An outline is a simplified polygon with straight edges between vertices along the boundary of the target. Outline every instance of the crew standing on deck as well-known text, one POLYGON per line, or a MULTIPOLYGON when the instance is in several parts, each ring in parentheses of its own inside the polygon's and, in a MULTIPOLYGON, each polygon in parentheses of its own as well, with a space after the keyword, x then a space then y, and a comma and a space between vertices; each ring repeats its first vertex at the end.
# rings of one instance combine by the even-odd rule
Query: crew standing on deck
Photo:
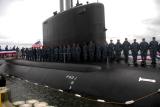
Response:
POLYGON ((90 41, 89 45, 88 49, 89 47, 88 51, 89 49, 89 56, 90 62, 93 62, 94 61, 95 51, 95 44, 91 41, 90 41))
POLYGON ((108 46, 108 51, 109 63, 112 63, 114 59, 114 45, 113 40, 110 40, 110 42, 108 46))
POLYGON ((51 62, 51 48, 49 46, 47 49, 47 57, 48 55, 47 60, 47 61, 51 62))
POLYGON ((22 55, 22 59, 26 58, 25 57, 25 48, 23 46, 21 50, 22 55))
POLYGON ((72 61, 75 62, 76 62, 76 44, 74 42, 73 45, 71 49, 72 61))
POLYGON ((106 41, 102 48, 102 61, 104 62, 108 62, 108 43, 106 41))
POLYGON ((151 63, 154 67, 156 64, 156 60, 158 48, 158 42, 157 42, 155 37, 153 37, 152 40, 149 45, 150 55, 152 59, 152 63, 151 63))
POLYGON ((80 63, 78 62, 80 62, 81 53, 81 49, 79 45, 80 44, 77 44, 76 49, 76 62, 80 63))
MULTIPOLYGON (((153 37, 153 40, 148 44, 145 40, 145 38, 143 38, 141 43, 136 42, 136 39, 133 40, 135 41, 131 44, 129 43, 127 38, 125 38, 125 41, 121 44, 119 39, 118 39, 116 44, 113 43, 113 39, 112 41, 111 39, 109 45, 107 42, 103 44, 99 43, 95 43, 92 41, 90 41, 88 45, 88 43, 79 44, 73 43, 73 45, 72 46, 68 44, 67 47, 65 45, 61 45, 53 48, 47 47, 49 48, 45 48, 43 47, 42 49, 38 48, 39 49, 33 48, 23 48, 21 49, 22 55, 21 55, 23 60, 24 59, 32 61, 52 61, 59 62, 57 61, 63 62, 65 57, 65 61, 70 62, 78 62, 78 63, 82 61, 85 62, 89 61, 92 62, 96 61, 99 62, 105 62, 109 61, 109 63, 112 63, 116 57, 116 61, 119 62, 121 57, 122 49, 125 58, 125 62, 128 63, 129 51, 131 50, 133 58, 133 63, 136 67, 138 65, 137 62, 137 58, 139 50, 140 50, 141 59, 142 59, 141 65, 144 66, 146 65, 146 62, 148 50, 150 51, 150 55, 152 60, 152 65, 156 65, 156 62, 157 52, 160 52, 160 45, 155 39, 155 37, 153 37)), ((17 46, 16 50, 14 45, 13 49, 15 49, 18 53, 19 49, 17 46)), ((8 45, 6 45, 5 50, 8 50, 8 45)))
POLYGON ((145 66, 146 64, 147 53, 148 51, 149 45, 145 40, 145 38, 143 38, 141 43, 140 44, 140 50, 142 62, 141 61, 141 66, 145 66))
POLYGON ((130 43, 129 43, 127 38, 126 37, 124 42, 123 43, 123 47, 122 45, 123 49, 123 53, 125 58, 125 63, 128 63, 128 59, 130 47, 130 43))
POLYGON ((54 53, 54 47, 51 47, 53 48, 49 48, 51 49, 50 54, 51 59, 50 60, 52 63, 54 60, 54 56, 55 58, 54 53))
POLYGON ((8 51, 8 45, 6 45, 5 50, 6 51, 8 51))
POLYGON ((131 45, 131 49, 133 58, 133 63, 136 67, 138 64, 137 63, 137 59, 139 48, 139 46, 138 41, 137 43, 135 38, 134 41, 131 45))
POLYGON ((84 43, 82 48, 83 50, 83 61, 86 62, 88 61, 88 47, 86 43, 84 43))
POLYGON ((121 44, 119 39, 118 39, 116 44, 114 46, 115 54, 117 63, 118 61, 119 63, 121 56, 122 48, 122 44, 121 44))
POLYGON ((59 46, 59 61, 62 62, 63 62, 63 47, 61 46, 59 46))
POLYGON ((100 44, 98 42, 96 45, 96 61, 99 62, 101 61, 101 55, 102 49, 100 44))
POLYGON ((67 62, 71 62, 71 48, 69 44, 67 46, 67 56, 66 54, 67 58, 67 62))
POLYGON ((58 45, 56 48, 55 46, 54 52, 55 58, 55 62, 58 62, 59 58, 59 50, 58 45))

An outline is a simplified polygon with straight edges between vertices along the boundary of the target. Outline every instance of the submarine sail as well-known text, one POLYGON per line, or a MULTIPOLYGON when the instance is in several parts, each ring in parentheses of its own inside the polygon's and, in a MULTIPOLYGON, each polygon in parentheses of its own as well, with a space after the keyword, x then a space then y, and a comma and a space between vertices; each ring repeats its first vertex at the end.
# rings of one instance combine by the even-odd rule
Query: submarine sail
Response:
POLYGON ((77 43, 81 44, 85 42, 87 43, 90 41, 95 41, 93 42, 102 44, 105 43, 106 39, 105 30, 105 22, 104 9, 104 5, 100 3, 90 3, 92 4, 80 5, 76 6, 72 8, 67 9, 69 10, 62 11, 63 9, 61 8, 61 12, 49 18, 45 21, 43 23, 43 42, 44 46, 51 47, 53 47, 61 45, 65 45, 70 44, 77 43))

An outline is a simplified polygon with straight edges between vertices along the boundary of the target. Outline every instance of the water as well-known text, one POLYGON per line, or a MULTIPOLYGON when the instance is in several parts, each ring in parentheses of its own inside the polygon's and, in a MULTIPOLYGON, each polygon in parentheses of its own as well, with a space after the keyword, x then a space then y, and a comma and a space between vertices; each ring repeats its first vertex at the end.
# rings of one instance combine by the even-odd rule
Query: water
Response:
POLYGON ((36 84, 29 82, 24 81, 26 80, 19 80, 18 78, 14 78, 8 77, 7 80, 7 86, 11 91, 11 98, 13 102, 16 101, 21 100, 36 99, 40 101, 44 101, 48 103, 49 105, 53 105, 57 107, 111 107, 111 106, 96 102, 87 100, 85 99, 74 96, 74 94, 55 91, 55 90, 49 87, 45 87, 40 85, 34 85, 36 84))

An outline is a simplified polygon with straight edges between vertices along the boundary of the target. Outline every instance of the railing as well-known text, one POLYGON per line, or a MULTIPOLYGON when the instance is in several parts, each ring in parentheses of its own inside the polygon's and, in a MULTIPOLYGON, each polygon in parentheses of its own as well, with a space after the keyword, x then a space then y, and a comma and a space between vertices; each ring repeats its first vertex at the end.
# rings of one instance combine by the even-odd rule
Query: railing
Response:
POLYGON ((0 59, 6 59, 4 60, 9 59, 13 59, 17 58, 17 52, 15 51, 0 51, 0 59))

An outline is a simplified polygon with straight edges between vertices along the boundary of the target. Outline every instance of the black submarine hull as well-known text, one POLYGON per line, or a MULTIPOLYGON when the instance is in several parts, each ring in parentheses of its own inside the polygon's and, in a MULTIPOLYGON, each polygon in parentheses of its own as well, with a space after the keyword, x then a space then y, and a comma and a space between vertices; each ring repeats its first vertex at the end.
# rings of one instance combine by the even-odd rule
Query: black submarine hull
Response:
POLYGON ((59 13, 58 14, 47 19, 43 24, 43 45, 49 47, 53 47, 57 46, 70 44, 71 46, 73 43, 77 43, 81 44, 85 42, 87 43, 90 41, 94 41, 95 43, 104 44, 106 40, 105 31, 105 20, 104 9, 104 5, 100 3, 92 3, 90 4, 77 6, 63 12, 59 13))
POLYGON ((105 104, 111 103, 123 106, 127 106, 125 104, 126 101, 134 100, 136 102, 130 106, 134 107, 159 107, 160 105, 159 98, 160 100, 160 95, 157 91, 160 87, 160 76, 159 69, 154 69, 129 67, 126 65, 122 64, 114 65, 107 67, 105 66, 107 65, 85 65, 83 68, 83 65, 79 64, 66 64, 49 63, 37 62, 33 62, 18 60, 14 60, 12 61, 7 61, 5 64, 1 65, 1 72, 3 71, 4 72, 22 79, 26 80, 51 87, 55 88, 56 89, 60 89, 66 91, 71 91, 72 93, 76 93, 86 97, 91 97, 104 100, 108 103, 105 104), (139 77, 154 79, 156 80, 156 83, 147 82, 143 81, 139 82, 139 77), (66 70, 65 69, 70 66, 70 69, 66 70), (149 94, 154 93, 153 96, 149 94), (56 65, 56 69, 53 67, 56 65), (83 71, 87 70, 87 72, 83 71), (143 97, 146 96, 148 97, 143 97))

